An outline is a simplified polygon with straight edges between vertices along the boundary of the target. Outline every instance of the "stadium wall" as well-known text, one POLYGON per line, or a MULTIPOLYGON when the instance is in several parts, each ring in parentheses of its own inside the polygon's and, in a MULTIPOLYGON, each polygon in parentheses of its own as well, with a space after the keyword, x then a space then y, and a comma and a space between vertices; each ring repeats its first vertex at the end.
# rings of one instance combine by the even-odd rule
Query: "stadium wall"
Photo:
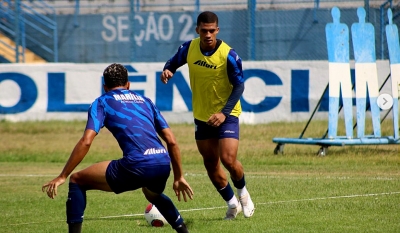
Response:
MULTIPOLYGON (((85 64, 64 63, 36 64, 0 64, 0 120, 15 121, 78 120, 85 120, 87 116, 87 110, 93 100, 102 94, 102 72, 109 63, 93 63, 85 64)), ((241 123, 253 124, 286 121, 307 121, 321 97, 328 83, 328 61, 272 61, 254 62, 244 61, 243 66, 245 80, 245 91, 241 99, 243 112, 240 118, 241 123)), ((128 69, 132 89, 147 96, 152 99, 170 123, 192 123, 191 92, 189 88, 189 79, 187 66, 182 66, 166 86, 159 79, 164 63, 157 63, 123 63, 128 69)), ((379 85, 383 83, 390 71, 388 61, 377 61, 379 85)), ((321 106, 314 118, 327 119, 328 103, 328 92, 322 98, 321 106)), ((386 85, 380 93, 390 93, 390 85, 386 85)), ((353 68, 351 72, 354 78, 354 72, 353 68)), ((354 61, 350 66, 354 67, 354 61)))
MULTIPOLYGON (((89 63, 130 62, 164 62, 171 57, 182 43, 197 36, 195 32, 195 21, 196 15, 192 12, 138 12, 134 15, 129 13, 107 14, 65 15, 57 15, 59 50, 58 62, 89 63)), ((315 12, 311 9, 300 9, 296 10, 257 10, 253 24, 249 22, 249 11, 245 10, 225 11, 217 12, 219 19, 220 32, 218 36, 236 50, 243 60, 269 61, 292 60, 327 60, 327 53, 325 31, 326 24, 332 22, 331 9, 320 9, 315 12), (254 26, 254 38, 249 35, 253 35, 249 30, 254 26)), ((375 29, 377 59, 387 59, 387 47, 385 43, 381 46, 380 16, 379 9, 371 8, 369 18, 375 29)), ((341 22, 346 23, 349 27, 358 20, 356 9, 341 9, 341 22)), ((400 23, 400 16, 393 23, 400 23)), ((41 41, 46 42, 46 38, 40 41, 41 41)), ((349 58, 353 59, 352 53, 349 58)), ((48 46, 52 46, 50 41, 48 46)))

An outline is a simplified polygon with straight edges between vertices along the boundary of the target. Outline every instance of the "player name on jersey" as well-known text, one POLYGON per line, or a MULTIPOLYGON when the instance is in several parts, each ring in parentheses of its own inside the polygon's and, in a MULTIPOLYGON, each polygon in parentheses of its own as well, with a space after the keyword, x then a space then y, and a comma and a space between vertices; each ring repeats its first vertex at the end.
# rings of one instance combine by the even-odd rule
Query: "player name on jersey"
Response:
POLYGON ((128 94, 114 94, 113 97, 116 98, 114 99, 119 101, 124 100, 129 100, 141 102, 145 102, 145 101, 142 97, 131 93, 126 93, 128 94))

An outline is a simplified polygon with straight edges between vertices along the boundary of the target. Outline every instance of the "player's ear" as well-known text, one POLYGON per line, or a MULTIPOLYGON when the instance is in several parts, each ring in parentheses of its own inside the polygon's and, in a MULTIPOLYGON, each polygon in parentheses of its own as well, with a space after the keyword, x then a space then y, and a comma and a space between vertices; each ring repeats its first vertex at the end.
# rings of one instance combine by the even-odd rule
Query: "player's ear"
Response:
POLYGON ((128 81, 125 85, 126 89, 129 90, 130 88, 130 82, 128 81))
POLYGON ((200 27, 196 26, 196 33, 199 34, 201 34, 199 32, 199 28, 200 27))

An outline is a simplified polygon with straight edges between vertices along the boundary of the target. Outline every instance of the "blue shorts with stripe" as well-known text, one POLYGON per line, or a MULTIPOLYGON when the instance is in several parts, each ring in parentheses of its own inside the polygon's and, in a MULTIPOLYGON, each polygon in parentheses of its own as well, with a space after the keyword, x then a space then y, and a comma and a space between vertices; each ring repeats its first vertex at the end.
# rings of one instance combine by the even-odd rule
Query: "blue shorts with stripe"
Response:
POLYGON ((228 138, 234 138, 239 140, 239 121, 238 117, 232 116, 228 116, 223 123, 219 126, 218 127, 214 127, 209 125, 205 122, 194 119, 195 127, 195 139, 198 140, 202 140, 215 138, 219 139, 228 138))
POLYGON ((133 167, 128 169, 121 165, 120 160, 112 160, 108 166, 106 170, 106 179, 113 192, 117 194, 127 191, 130 191, 145 187, 151 191, 160 194, 164 191, 168 179, 171 171, 170 165, 158 165, 143 167, 133 167))

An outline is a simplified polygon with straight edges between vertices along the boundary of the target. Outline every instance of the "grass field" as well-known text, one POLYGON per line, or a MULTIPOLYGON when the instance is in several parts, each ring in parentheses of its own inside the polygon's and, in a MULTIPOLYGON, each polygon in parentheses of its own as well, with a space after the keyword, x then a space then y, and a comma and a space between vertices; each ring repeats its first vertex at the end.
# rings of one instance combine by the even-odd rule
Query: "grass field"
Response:
MULTIPOLYGON (((238 158, 245 166, 247 185, 257 209, 252 218, 246 219, 241 215, 233 221, 223 221, 226 210, 226 204, 218 195, 207 176, 193 139, 194 129, 193 125, 180 124, 171 126, 180 144, 185 174, 195 193, 194 200, 187 202, 178 202, 172 191, 171 177, 166 192, 177 205, 191 232, 247 233, 254 232, 361 232, 400 232, 400 149, 398 145, 330 147, 327 156, 316 156, 319 146, 295 145, 286 145, 284 155, 274 155, 275 144, 271 142, 273 137, 298 137, 306 123, 276 123, 261 125, 242 125, 240 134, 241 138, 238 158)), ((52 201, 41 190, 41 185, 59 174, 73 147, 83 132, 85 122, 28 122, 14 123, 2 121, 0 128, 0 232, 67 232, 67 226, 65 222, 65 205, 68 185, 64 184, 60 187, 58 196, 52 201)), ((140 190, 117 195, 98 191, 88 191, 83 232, 173 232, 170 227, 154 228, 147 225, 143 215, 147 202, 140 190)), ((96 138, 89 153, 77 170, 96 162, 120 157, 120 149, 110 133, 104 128, 96 138)), ((326 131, 327 123, 315 121, 310 125, 305 137, 321 137, 326 131)), ((382 135, 392 135, 391 124, 382 124, 382 135)), ((370 125, 366 132, 371 131, 370 125)))

